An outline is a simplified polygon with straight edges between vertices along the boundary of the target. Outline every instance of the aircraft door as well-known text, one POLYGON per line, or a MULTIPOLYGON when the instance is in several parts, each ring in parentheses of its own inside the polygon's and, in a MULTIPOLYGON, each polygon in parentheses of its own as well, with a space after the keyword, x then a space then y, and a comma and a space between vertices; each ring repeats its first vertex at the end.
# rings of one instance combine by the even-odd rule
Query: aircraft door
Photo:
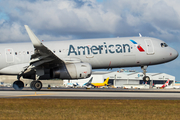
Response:
POLYGON ((149 56, 150 55, 154 54, 154 47, 152 42, 151 39, 145 39, 146 46, 147 50, 146 52, 149 56))
POLYGON ((14 58, 13 49, 11 48, 6 48, 5 51, 6 61, 7 63, 11 63, 14 62, 14 58))

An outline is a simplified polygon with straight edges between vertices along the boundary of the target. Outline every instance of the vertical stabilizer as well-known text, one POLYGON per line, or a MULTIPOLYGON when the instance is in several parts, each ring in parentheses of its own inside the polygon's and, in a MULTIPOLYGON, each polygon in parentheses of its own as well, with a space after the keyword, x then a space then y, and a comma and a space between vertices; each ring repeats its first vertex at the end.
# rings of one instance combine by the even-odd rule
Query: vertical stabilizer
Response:
POLYGON ((87 82, 90 83, 91 83, 93 78, 92 76, 91 79, 87 82))
POLYGON ((168 81, 161 87, 163 88, 169 85, 169 80, 170 82, 169 78, 168 81))
POLYGON ((105 86, 106 85, 108 85, 109 77, 104 81, 105 86))
POLYGON ((91 78, 87 83, 83 84, 87 86, 91 85, 91 83, 93 78, 92 76, 91 78))

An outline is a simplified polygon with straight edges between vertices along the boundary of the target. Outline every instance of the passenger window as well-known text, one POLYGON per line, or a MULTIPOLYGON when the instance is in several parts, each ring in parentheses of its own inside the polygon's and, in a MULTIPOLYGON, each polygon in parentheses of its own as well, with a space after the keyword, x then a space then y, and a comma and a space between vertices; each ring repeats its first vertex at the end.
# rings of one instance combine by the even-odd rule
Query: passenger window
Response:
POLYGON ((27 51, 27 54, 29 54, 29 51, 27 51))
POLYGON ((17 52, 15 52, 15 55, 17 55, 17 52))

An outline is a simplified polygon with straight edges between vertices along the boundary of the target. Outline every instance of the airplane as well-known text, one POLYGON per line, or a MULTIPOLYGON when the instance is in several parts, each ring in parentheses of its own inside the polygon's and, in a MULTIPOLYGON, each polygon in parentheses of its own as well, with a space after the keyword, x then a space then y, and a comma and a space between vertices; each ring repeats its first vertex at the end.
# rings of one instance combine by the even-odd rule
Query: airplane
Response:
POLYGON ((91 86, 98 87, 109 86, 108 81, 109 81, 109 77, 102 83, 91 83, 91 86))
POLYGON ((90 84, 91 86, 91 84, 93 77, 91 77, 91 79, 89 81, 82 85, 82 87, 86 87, 87 88, 90 84))
POLYGON ((63 85, 67 87, 68 89, 68 87, 72 88, 79 87, 81 86, 77 83, 67 83, 63 85))
POLYGON ((91 39, 75 40, 57 41, 41 42, 37 37, 26 24, 25 28, 30 38, 31 43, 8 43, 0 44, 0 74, 5 75, 17 75, 17 80, 13 84, 13 88, 16 90, 21 90, 24 88, 24 84, 21 80, 21 77, 29 79, 32 79, 30 86, 32 90, 41 90, 42 86, 42 82, 39 80, 47 79, 45 80, 52 79, 82 79, 90 77, 93 69, 106 69, 126 67, 141 67, 144 75, 143 79, 145 82, 150 80, 149 76, 146 76, 146 70, 148 66, 160 64, 168 62, 173 60, 178 57, 178 52, 169 46, 162 40, 150 37, 141 37, 143 36, 135 37, 107 38, 91 39))
POLYGON ((158 88, 173 89, 180 89, 180 86, 175 86, 169 85, 169 79, 165 84, 162 85, 158 84, 160 85, 155 84, 157 85, 153 85, 158 88))
POLYGON ((154 87, 159 88, 164 88, 168 86, 169 84, 169 79, 168 79, 165 84, 155 84, 154 87))
POLYGON ((86 85, 92 82, 93 77, 91 77, 90 80, 82 85, 81 86, 78 82, 72 83, 71 84, 69 80, 68 83, 65 83, 64 86, 73 88, 77 87, 75 88, 80 87, 88 87, 86 85))
POLYGON ((78 82, 74 83, 73 84, 74 88, 78 88, 82 86, 78 84, 78 82))
POLYGON ((87 87, 89 86, 98 87, 104 86, 108 86, 109 77, 102 83, 92 83, 93 76, 88 82, 83 85, 87 87))

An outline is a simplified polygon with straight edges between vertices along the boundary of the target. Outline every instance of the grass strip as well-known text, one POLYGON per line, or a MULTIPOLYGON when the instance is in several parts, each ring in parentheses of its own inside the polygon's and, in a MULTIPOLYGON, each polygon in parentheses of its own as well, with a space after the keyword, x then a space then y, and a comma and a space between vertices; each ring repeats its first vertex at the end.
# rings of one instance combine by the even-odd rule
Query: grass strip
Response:
POLYGON ((142 120, 146 119, 147 120, 151 119, 155 120, 164 119, 176 120, 180 118, 180 100, 88 100, 82 99, 84 100, 72 99, 24 99, 22 98, 18 99, 14 98, 16 99, 0 99, 0 119, 36 119, 55 119, 60 120, 58 119, 69 120, 89 120, 96 119, 101 120, 108 119, 115 120, 119 119, 124 120, 142 120))

